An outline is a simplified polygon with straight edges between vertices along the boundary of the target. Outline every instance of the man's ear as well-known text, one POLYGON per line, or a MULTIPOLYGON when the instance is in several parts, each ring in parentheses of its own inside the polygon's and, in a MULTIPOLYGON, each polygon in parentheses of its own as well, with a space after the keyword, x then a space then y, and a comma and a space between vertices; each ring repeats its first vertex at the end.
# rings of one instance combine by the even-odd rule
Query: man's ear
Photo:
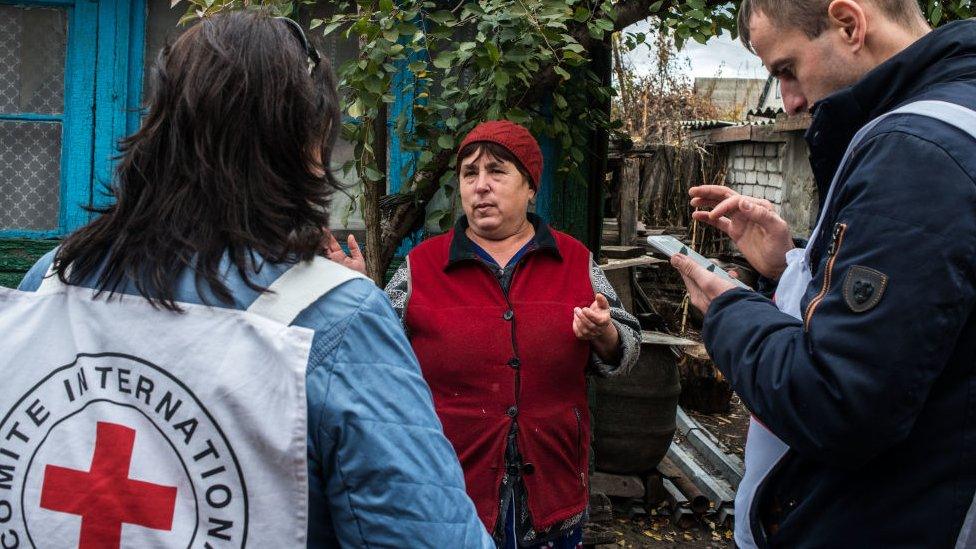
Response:
POLYGON ((842 41, 850 47, 852 52, 856 52, 864 48, 867 30, 867 17, 864 7, 856 0, 835 0, 828 5, 828 28, 826 32, 835 32, 840 34, 842 41))

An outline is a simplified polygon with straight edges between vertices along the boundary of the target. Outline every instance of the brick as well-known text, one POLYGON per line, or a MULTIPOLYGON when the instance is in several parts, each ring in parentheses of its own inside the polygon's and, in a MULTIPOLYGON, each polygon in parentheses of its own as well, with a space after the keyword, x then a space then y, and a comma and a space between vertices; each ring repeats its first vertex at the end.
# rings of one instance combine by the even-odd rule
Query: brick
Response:
POLYGON ((745 182, 750 185, 753 185, 757 183, 757 176, 756 172, 752 171, 751 171, 746 174, 746 178, 745 182))
POLYGON ((771 201, 778 204, 782 202, 782 196, 783 192, 782 189, 777 189, 773 190, 772 194, 772 198, 770 198, 770 202, 771 201))
POLYGON ((777 144, 767 144, 765 147, 765 156, 770 157, 777 157, 779 152, 779 148, 777 144))
POLYGON ((748 157, 744 159, 744 166, 746 170, 755 170, 756 168, 756 159, 753 157, 748 157))
POLYGON ((768 185, 769 181, 769 174, 764 172, 759 172, 761 173, 757 173, 757 183, 760 185, 764 186, 768 185))
POLYGON ((770 175, 768 182, 770 186, 777 188, 782 188, 784 182, 782 174, 776 173, 770 175))
POLYGON ((778 159, 766 159, 766 167, 768 172, 776 172, 780 171, 778 159))
POLYGON ((740 156, 734 159, 734 169, 739 170, 743 170, 745 167, 745 158, 744 158, 740 156))

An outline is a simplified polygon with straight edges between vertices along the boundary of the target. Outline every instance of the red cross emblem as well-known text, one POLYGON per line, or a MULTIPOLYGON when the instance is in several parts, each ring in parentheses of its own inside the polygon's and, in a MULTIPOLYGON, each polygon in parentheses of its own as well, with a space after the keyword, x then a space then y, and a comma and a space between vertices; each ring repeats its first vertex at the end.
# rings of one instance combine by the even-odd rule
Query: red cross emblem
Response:
POLYGON ((40 506, 49 510, 82 516, 79 549, 108 548, 120 548, 122 524, 127 523, 158 530, 171 530, 175 508, 177 488, 128 479, 136 430, 117 424, 98 422, 96 440, 90 471, 85 472, 52 465, 46 466, 43 482, 40 506))

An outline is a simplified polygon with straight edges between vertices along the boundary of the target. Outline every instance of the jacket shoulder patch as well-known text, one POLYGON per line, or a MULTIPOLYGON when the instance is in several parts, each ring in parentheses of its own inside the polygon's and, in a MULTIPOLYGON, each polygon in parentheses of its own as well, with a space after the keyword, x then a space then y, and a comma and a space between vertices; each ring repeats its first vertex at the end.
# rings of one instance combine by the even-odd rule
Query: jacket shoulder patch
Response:
POLYGON ((856 265, 850 268, 846 276, 843 287, 844 299, 849 308, 856 313, 863 313, 875 307, 880 301, 885 291, 888 281, 888 276, 876 270, 856 265))

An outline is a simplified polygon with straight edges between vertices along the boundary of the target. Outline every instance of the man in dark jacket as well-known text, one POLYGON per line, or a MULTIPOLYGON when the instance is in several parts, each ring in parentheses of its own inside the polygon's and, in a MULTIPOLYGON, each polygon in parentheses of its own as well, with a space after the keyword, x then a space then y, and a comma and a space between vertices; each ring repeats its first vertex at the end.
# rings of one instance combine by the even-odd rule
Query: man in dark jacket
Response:
POLYGON ((749 526, 739 545, 802 547, 951 547, 958 539, 976 489, 976 143, 963 124, 915 114, 890 114, 861 135, 841 165, 854 134, 884 114, 916 101, 934 102, 968 120, 976 106, 976 21, 954 22, 931 32, 914 0, 744 0, 739 18, 743 38, 780 80, 785 104, 790 113, 812 110, 814 117, 807 138, 821 201, 820 228, 805 251, 794 251, 787 226, 768 204, 715 186, 692 189, 692 205, 712 209, 694 216, 727 232, 762 275, 781 280, 775 303, 754 292, 738 289, 679 255, 672 261, 685 280, 694 305, 705 312, 703 336, 711 355, 760 424, 782 441, 783 453, 758 483, 749 509, 737 509, 737 520, 749 526), (782 312, 789 254, 803 256, 807 279, 798 291, 796 313, 782 312))

